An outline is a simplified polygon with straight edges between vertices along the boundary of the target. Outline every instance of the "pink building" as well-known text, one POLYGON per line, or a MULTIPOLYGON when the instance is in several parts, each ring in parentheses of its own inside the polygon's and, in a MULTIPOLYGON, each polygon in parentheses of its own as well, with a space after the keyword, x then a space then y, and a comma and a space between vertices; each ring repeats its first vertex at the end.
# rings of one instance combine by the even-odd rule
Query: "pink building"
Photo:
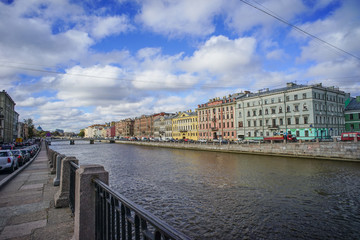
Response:
POLYGON ((235 140, 237 137, 236 133, 235 116, 236 94, 227 97, 210 99, 207 103, 203 104, 199 104, 197 109, 198 117, 198 127, 199 139, 208 139, 206 140, 220 139, 235 140))

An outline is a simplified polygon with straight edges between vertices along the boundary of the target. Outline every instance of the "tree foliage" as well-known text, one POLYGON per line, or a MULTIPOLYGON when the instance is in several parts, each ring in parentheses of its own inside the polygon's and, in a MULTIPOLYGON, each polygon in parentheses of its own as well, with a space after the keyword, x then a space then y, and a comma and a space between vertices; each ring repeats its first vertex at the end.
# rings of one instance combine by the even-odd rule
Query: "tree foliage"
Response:
POLYGON ((33 120, 30 118, 26 119, 24 119, 24 123, 27 125, 28 129, 28 137, 30 138, 34 137, 34 127, 33 120))
POLYGON ((79 134, 78 135, 78 136, 83 138, 85 136, 85 132, 84 129, 81 129, 79 134))

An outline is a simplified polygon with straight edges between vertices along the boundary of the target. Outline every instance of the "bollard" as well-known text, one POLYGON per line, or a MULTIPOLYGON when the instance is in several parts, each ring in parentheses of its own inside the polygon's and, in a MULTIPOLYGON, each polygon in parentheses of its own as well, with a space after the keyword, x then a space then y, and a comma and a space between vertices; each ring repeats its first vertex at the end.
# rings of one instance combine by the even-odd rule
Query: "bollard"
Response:
POLYGON ((98 179, 108 185, 109 175, 105 170, 103 166, 94 164, 95 165, 81 165, 79 169, 76 171, 75 184, 75 202, 74 225, 74 239, 77 240, 85 239, 87 240, 91 240, 95 239, 95 194, 94 185, 92 181, 94 179, 98 179))

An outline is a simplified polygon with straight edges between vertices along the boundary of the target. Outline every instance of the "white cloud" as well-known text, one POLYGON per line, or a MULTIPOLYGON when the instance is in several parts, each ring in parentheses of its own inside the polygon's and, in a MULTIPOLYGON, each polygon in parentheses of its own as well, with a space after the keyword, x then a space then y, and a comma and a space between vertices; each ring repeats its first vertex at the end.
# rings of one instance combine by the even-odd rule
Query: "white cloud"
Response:
POLYGON ((205 71, 215 75, 226 76, 228 75, 233 76, 253 68, 253 63, 255 66, 255 56, 256 40, 253 38, 240 38, 232 40, 224 36, 213 36, 202 45, 198 50, 194 52, 193 56, 184 59, 182 66, 186 71, 197 72, 205 71))
POLYGON ((138 21, 142 23, 153 31, 171 36, 176 36, 180 37, 185 34, 200 36, 205 36, 214 32, 215 28, 211 18, 220 12, 223 1, 219 0, 199 0, 195 2, 191 0, 175 1, 165 1, 167 0, 155 1, 147 0, 142 2, 142 8, 137 17, 138 21))
POLYGON ((131 29, 132 27, 129 22, 129 20, 127 16, 123 15, 121 16, 99 17, 94 17, 92 25, 93 25, 92 30, 91 28, 92 35, 96 38, 103 38, 112 35, 116 35, 120 33, 125 32, 131 29))

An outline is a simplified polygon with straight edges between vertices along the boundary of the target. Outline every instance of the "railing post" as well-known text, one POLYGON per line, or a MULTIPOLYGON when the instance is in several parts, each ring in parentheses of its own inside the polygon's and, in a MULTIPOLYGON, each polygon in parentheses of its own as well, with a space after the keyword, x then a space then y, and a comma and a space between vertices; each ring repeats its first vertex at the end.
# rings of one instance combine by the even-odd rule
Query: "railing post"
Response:
POLYGON ((108 184, 109 174, 105 170, 103 166, 94 164, 95 165, 81 165, 76 172, 75 183, 75 208, 74 235, 74 239, 79 240, 83 239, 90 240, 95 239, 95 231, 96 227, 95 222, 95 192, 94 185, 92 180, 97 178, 106 184, 108 184))
POLYGON ((60 184, 61 168, 61 160, 66 156, 64 155, 59 154, 58 156, 57 154, 56 161, 56 175, 53 181, 53 185, 55 186, 59 186, 60 184))
POLYGON ((61 162, 61 167, 60 184, 60 188, 54 197, 55 203, 55 207, 58 208, 67 207, 69 206, 69 202, 70 182, 70 163, 68 162, 72 161, 77 164, 78 164, 78 160, 74 157, 65 157, 61 162))

